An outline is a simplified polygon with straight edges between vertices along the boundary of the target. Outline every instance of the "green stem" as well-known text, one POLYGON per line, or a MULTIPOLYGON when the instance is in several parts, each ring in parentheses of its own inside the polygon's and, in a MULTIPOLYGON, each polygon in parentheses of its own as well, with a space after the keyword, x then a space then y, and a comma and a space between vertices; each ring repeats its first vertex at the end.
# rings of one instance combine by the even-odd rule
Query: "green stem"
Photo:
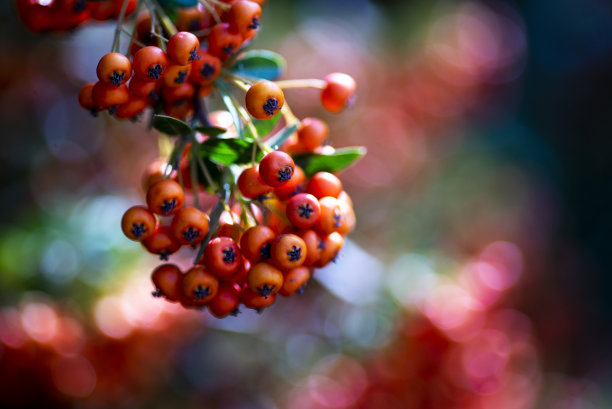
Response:
POLYGON ((203 0, 213 4, 214 5, 218 6, 223 9, 227 11, 228 10, 231 8, 231 5, 217 0, 203 0))
POLYGON ((178 162, 184 151, 187 140, 183 137, 180 142, 181 143, 176 144, 173 149, 169 157, 168 164, 165 170, 164 179, 168 179, 173 170, 177 169, 179 172, 179 178, 180 176, 180 171, 178 162))
POLYGON ((159 22, 168 35, 171 36, 177 33, 178 31, 157 0, 147 0, 149 7, 150 11, 156 16, 159 22))
POLYGON ((192 137, 192 147, 190 153, 190 174, 192 186, 192 190, 194 197, 194 203, 196 208, 200 209, 198 186, 198 181, 196 173, 196 156, 199 156, 199 147, 195 138, 195 133, 192 137))
POLYGON ((217 196, 219 196, 219 192, 216 187, 208 169, 206 165, 202 159, 199 155, 195 155, 196 159, 196 160, 204 175, 207 181, 207 182, 213 191, 217 196))
POLYGON ((211 14, 216 23, 217 24, 221 23, 221 21, 220 17, 215 9, 208 1, 204 0, 198 0, 201 5, 211 14))
MULTIPOLYGON (((127 56, 130 52, 132 44, 135 43, 142 47, 145 47, 145 45, 135 39, 136 34, 137 30, 136 29, 138 21, 138 16, 143 3, 144 3, 144 0, 138 0, 135 12, 134 13, 135 18, 134 19, 132 26, 132 30, 130 34, 129 33, 130 37, 126 53, 127 56)), ((124 33, 129 34, 125 32, 124 30, 124 33)))
POLYGON ((136 44, 141 47, 145 47, 147 46, 143 43, 133 38, 133 33, 131 33, 128 31, 122 28, 121 33, 122 34, 126 36, 129 36, 130 39, 128 47, 128 51, 125 53, 129 53, 132 44, 136 44))
POLYGON ((216 206, 211 212, 210 217, 209 230, 206 236, 201 243, 200 247, 196 256, 193 263, 195 266, 201 258, 208 243, 212 235, 218 228, 220 217, 224 209, 223 205, 224 201, 220 198, 216 206))
POLYGON ((124 18, 127 7, 129 0, 124 0, 120 10, 120 12, 115 30, 113 41, 111 49, 111 52, 118 52, 120 43, 120 36, 124 18))

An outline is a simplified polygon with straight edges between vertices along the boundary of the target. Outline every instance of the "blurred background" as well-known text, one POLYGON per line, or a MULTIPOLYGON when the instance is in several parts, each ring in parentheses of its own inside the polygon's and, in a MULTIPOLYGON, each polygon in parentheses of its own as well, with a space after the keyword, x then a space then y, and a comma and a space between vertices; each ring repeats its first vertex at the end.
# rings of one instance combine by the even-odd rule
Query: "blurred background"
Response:
POLYGON ((341 175, 357 212, 357 227, 336 264, 319 272, 303 296, 281 300, 260 316, 251 311, 221 320, 152 298, 149 274, 158 261, 122 235, 118 223, 126 208, 143 200, 140 179, 145 166, 158 156, 156 136, 141 124, 91 117, 78 106, 76 97, 81 85, 94 79, 97 60, 110 48, 113 26, 99 23, 69 34, 32 35, 20 25, 10 1, 0 3, 0 122, 2 129, 0 156, 0 403, 1 407, 150 408, 382 408, 575 409, 612 407, 611 300, 612 162, 612 3, 606 0, 454 1, 268 1, 255 47, 277 50, 289 61, 285 78, 319 78, 332 71, 348 72, 359 82, 357 104, 339 116, 322 111, 315 90, 290 90, 285 95, 298 117, 317 116, 329 122, 333 146, 366 145, 369 155, 341 175))

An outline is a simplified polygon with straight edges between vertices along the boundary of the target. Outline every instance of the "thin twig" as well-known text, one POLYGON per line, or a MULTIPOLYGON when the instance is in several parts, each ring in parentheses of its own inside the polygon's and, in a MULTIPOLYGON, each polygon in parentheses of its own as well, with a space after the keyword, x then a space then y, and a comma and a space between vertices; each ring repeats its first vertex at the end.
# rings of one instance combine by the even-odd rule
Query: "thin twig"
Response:
POLYGON ((201 5, 211 14, 216 23, 217 24, 221 23, 221 19, 219 15, 213 6, 205 0, 198 0, 201 5))
POLYGON ((129 0, 124 0, 120 10, 120 12, 115 30, 113 41, 111 49, 111 52, 118 52, 119 48, 120 40, 120 35, 122 27, 125 14, 129 0))

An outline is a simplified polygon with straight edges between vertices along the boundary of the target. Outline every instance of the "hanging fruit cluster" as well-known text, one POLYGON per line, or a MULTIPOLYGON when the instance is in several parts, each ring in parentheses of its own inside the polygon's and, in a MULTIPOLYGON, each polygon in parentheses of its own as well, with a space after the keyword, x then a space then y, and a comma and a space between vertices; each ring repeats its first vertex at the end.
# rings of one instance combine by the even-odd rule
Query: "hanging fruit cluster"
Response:
MULTIPOLYGON (((71 30, 88 21, 104 21, 118 18, 122 12, 123 0, 100 0, 96 1, 78 0, 16 0, 16 9, 24 25, 32 32, 59 31, 71 30)), ((137 4, 137 0, 128 0, 125 4, 124 16, 128 16, 134 12, 137 4)))
POLYGON ((146 113, 150 125, 162 133, 161 137, 174 143, 167 158, 153 164, 145 174, 146 205, 131 206, 122 217, 122 230, 129 239, 141 242, 144 248, 165 262, 183 246, 192 248, 194 258, 188 271, 183 271, 175 264, 162 264, 153 271, 154 295, 190 308, 208 308, 213 315, 221 317, 236 313, 240 304, 259 311, 275 302, 276 294, 289 296, 302 291, 315 270, 333 261, 356 223, 351 200, 335 174, 364 155, 362 147, 335 149, 328 142, 328 125, 318 118, 296 118, 285 101, 283 89, 311 87, 319 91, 322 106, 330 112, 340 112, 353 102, 356 84, 351 76, 334 72, 323 79, 275 80, 283 72, 284 58, 268 50, 244 50, 260 28, 261 2, 251 1, 189 0, 126 0, 121 3, 111 52, 101 57, 97 67, 98 82, 84 85, 79 95, 79 105, 97 115, 103 112, 117 118, 138 120, 146 113), (127 53, 121 53, 121 36, 127 36, 127 53), (223 109, 208 112, 206 107, 216 105, 223 109), (130 23, 125 19, 131 11, 134 17, 130 23))

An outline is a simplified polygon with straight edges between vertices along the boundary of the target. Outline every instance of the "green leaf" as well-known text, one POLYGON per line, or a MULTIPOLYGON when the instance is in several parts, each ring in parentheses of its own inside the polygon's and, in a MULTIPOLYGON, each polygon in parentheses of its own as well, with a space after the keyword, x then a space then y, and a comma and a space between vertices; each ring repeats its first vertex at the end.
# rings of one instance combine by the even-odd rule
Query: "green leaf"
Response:
POLYGON ((192 132, 191 127, 185 122, 170 116, 162 115, 155 115, 152 119, 152 126, 159 131, 169 135, 186 135, 192 132))
POLYGON ((286 62, 282 56, 274 52, 267 50, 251 50, 244 53, 237 58, 235 62, 228 70, 237 74, 260 79, 275 80, 281 75, 285 68, 286 62))
POLYGON ((289 127, 285 127, 267 140, 266 143, 271 149, 275 150, 279 149, 282 145, 291 135, 297 131, 297 125, 295 124, 289 127))
POLYGON ((254 142, 242 139, 230 138, 232 139, 210 139, 203 142, 200 146, 200 152, 202 153, 202 157, 208 159, 216 164, 228 166, 232 164, 240 164, 250 162, 254 142))
POLYGON ((192 128, 196 131, 209 136, 213 137, 226 133, 226 130, 222 128, 211 126, 199 126, 192 128))
MULTIPOLYGON (((261 120, 250 118, 257 132, 257 135, 261 138, 265 137, 275 126, 278 122, 281 116, 280 112, 274 116, 266 120, 261 120)), ((247 138, 253 140, 255 139, 253 134, 248 126, 245 126, 243 129, 244 138, 247 138)))
POLYGON ((367 151, 365 147, 348 147, 339 149, 334 152, 329 154, 325 154, 307 153, 294 156, 294 162, 302 168, 307 176, 311 176, 317 172, 322 171, 331 172, 335 172, 346 168, 365 155, 367 151))

